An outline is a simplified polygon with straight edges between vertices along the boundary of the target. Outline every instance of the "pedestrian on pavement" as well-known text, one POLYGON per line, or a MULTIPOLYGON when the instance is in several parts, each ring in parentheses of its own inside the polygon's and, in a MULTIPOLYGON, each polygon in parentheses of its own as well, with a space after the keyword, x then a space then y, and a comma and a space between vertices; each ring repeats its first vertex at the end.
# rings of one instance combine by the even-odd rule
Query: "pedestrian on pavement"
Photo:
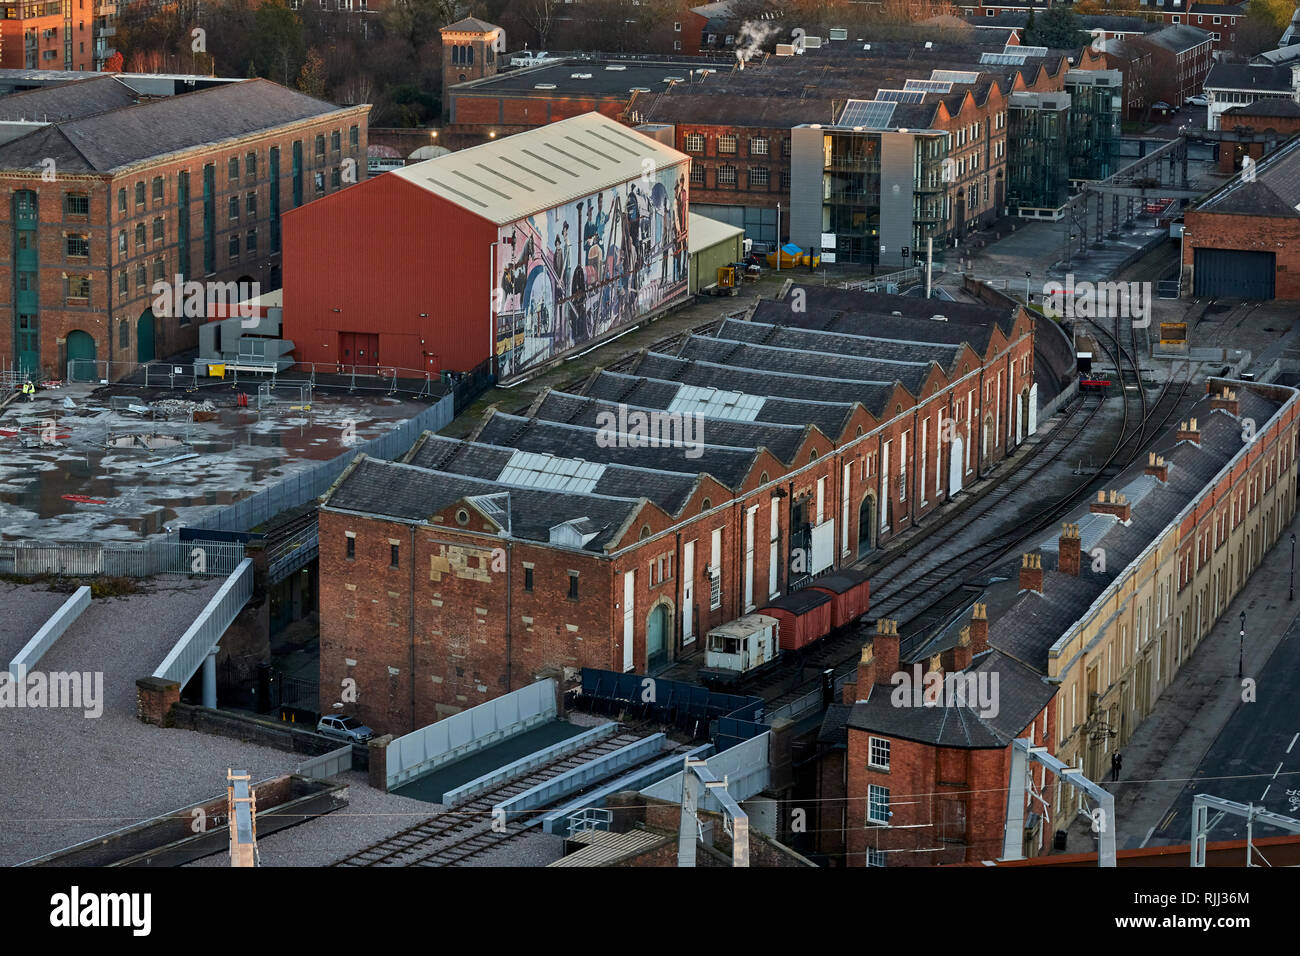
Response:
POLYGON ((1112 754, 1111 769, 1111 780, 1113 782, 1118 780, 1122 765, 1122 757, 1121 752, 1117 751, 1112 754))

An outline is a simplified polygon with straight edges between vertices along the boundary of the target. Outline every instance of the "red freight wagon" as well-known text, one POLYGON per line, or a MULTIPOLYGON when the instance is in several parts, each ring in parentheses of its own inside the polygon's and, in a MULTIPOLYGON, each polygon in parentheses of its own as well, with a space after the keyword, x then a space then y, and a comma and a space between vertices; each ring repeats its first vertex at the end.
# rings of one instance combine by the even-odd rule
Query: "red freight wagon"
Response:
POLYGON ((827 593, 832 596, 832 628, 837 629, 853 623, 869 609, 869 580, 863 572, 850 568, 843 568, 836 572, 816 579, 808 587, 827 593))
POLYGON ((830 633, 833 608, 832 595, 809 587, 779 598, 759 609, 759 613, 777 618, 780 622, 780 647, 784 650, 798 650, 830 633))

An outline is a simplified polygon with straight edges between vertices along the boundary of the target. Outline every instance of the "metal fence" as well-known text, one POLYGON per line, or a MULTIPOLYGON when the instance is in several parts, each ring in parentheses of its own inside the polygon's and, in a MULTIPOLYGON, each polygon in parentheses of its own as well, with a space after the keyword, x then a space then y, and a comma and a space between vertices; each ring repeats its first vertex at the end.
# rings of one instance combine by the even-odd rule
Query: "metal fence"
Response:
POLYGON ((67 542, 57 543, 21 542, 0 545, 0 572, 24 576, 48 574, 70 576, 150 577, 157 575, 229 576, 244 558, 244 544, 237 542, 180 541, 172 537, 136 544, 105 544, 90 542, 67 542))
POLYGON ((275 485, 232 504, 210 509, 188 523, 192 527, 223 531, 246 531, 264 523, 276 515, 304 504, 323 495, 356 456, 362 452, 373 458, 393 459, 406 452, 424 430, 438 431, 453 419, 454 398, 449 395, 384 434, 357 444, 342 454, 289 477, 275 485))
POLYGON ((252 596, 254 575, 252 560, 245 558, 229 577, 167 655, 152 676, 178 682, 182 686, 188 682, 252 596))

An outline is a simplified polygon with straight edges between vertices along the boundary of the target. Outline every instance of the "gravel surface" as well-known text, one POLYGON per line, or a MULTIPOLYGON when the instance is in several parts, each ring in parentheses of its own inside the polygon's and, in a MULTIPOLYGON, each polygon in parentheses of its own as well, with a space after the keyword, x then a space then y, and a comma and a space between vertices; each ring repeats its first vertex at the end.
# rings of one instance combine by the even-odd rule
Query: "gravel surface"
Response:
POLYGON ((190 731, 152 727, 135 719, 135 679, 149 675, 221 582, 175 580, 145 583, 146 593, 96 601, 41 660, 41 671, 102 672, 102 715, 89 719, 82 708, 21 708, 0 712, 0 764, 11 772, 0 773, 0 865, 11 865, 225 792, 227 769, 248 769, 255 781, 293 770, 302 759, 299 755, 190 731))
POLYGON ((44 584, 14 584, 0 581, 0 669, 6 668, 12 659, 48 619, 72 595, 48 590, 44 584))

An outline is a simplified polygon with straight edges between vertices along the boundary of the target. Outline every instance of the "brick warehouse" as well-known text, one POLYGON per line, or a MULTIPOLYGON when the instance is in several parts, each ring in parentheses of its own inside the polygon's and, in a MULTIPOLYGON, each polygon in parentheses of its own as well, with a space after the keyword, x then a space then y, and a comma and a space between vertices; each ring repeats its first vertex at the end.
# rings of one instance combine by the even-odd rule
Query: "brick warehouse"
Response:
MULTIPOLYGON (((1186 419, 1157 438, 1149 455, 1113 478, 1098 500, 1083 506, 1032 549, 989 571, 971 610, 938 632, 901 640, 886 621, 863 651, 856 682, 829 711, 822 730, 821 823, 830 851, 847 847, 846 865, 926 865, 977 861, 1001 856, 1011 738, 1028 736, 1094 781, 1105 776, 1112 751, 1122 749, 1292 519, 1295 509, 1296 390, 1212 379, 1186 419), (996 689, 993 709, 942 700, 935 706, 917 706, 908 696, 894 697, 898 673, 913 674, 971 674, 996 689), (1257 425, 1252 440, 1242 441, 1247 418, 1257 425), (1099 548, 1107 568, 1095 566, 1099 548)), ((1056 829, 1068 828, 1085 802, 1036 766, 1027 800, 1025 855, 1045 853, 1056 829)))
POLYGON ((281 212, 343 188, 346 171, 364 179, 367 107, 339 108, 263 80, 236 81, 186 93, 183 79, 176 80, 177 95, 145 98, 114 76, 100 77, 14 95, 1 100, 6 115, 68 115, 0 145, 0 175, 5 191, 0 259, 0 284, 14 291, 0 306, 0 354, 24 367, 61 379, 71 358, 122 363, 120 374, 128 374, 130 365, 196 347, 199 331, 191 318, 153 315, 153 283, 178 275, 215 282, 259 282, 264 289, 280 287, 281 212))
POLYGON ((1286 144, 1187 209, 1182 244, 1183 290, 1197 296, 1230 296, 1235 298, 1296 300, 1300 298, 1300 198, 1300 137, 1293 137, 1286 144))
POLYGON ((688 209, 685 158, 674 150, 594 112, 398 169, 285 217, 284 331, 301 363, 398 367, 435 376, 444 369, 465 372, 487 365, 503 380, 553 361, 587 343, 597 341, 676 303, 688 293, 688 209))
POLYGON ((726 320, 712 336, 687 336, 674 354, 641 352, 616 369, 597 370, 577 393, 543 392, 523 416, 494 412, 465 443, 427 435, 399 464, 359 459, 326 496, 321 510, 321 687, 337 689, 348 676, 358 681, 358 715, 373 728, 402 732, 508 691, 540 675, 584 666, 653 673, 698 651, 700 635, 835 567, 851 563, 937 508, 1035 430, 1034 325, 1024 310, 944 303, 948 321, 934 321, 931 302, 809 286, 794 288, 807 310, 792 309, 791 300, 759 302, 745 320, 726 320), (667 450, 637 443, 630 412, 700 416, 701 433, 667 450))

